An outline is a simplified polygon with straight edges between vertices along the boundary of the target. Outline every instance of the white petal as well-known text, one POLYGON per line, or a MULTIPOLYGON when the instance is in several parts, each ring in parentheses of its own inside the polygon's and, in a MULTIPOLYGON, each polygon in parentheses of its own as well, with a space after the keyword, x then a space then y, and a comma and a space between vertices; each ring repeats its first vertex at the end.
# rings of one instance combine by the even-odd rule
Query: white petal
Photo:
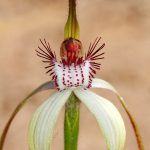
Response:
POLYGON ((46 82, 41 85, 34 90, 19 103, 14 110, 9 118, 9 119, 6 124, 3 131, 2 132, 0 140, 0 149, 3 148, 6 137, 7 134, 10 127, 12 123, 12 122, 16 116, 19 112, 30 99, 28 98, 30 98, 36 94, 42 91, 44 91, 50 89, 54 89, 55 87, 54 81, 49 81, 47 82, 46 82))
POLYGON ((139 149, 142 149, 140 150, 144 149, 143 143, 142 140, 139 129, 138 128, 137 124, 134 118, 130 112, 124 100, 116 90, 111 84, 101 79, 93 79, 92 84, 93 89, 94 87, 97 88, 105 88, 105 89, 113 91, 117 96, 120 102, 127 114, 132 125, 136 138, 139 149))
POLYGON ((123 150, 124 145, 125 141, 125 137, 126 135, 124 123, 120 114, 113 104, 111 102, 104 98, 100 96, 99 96, 92 92, 88 90, 80 89, 78 89, 74 91, 75 95, 86 105, 93 114, 98 122, 99 125, 106 140, 106 143, 108 147, 108 150, 123 150))
POLYGON ((96 88, 102 88, 110 90, 114 92, 118 95, 120 95, 118 93, 112 85, 106 81, 101 79, 95 78, 91 80, 93 81, 92 82, 91 87, 96 88))
POLYGON ((32 150, 49 150, 51 145, 53 130, 55 124, 58 117, 60 111, 63 106, 68 99, 72 91, 70 90, 65 90, 67 91, 58 92, 54 94, 38 108, 34 114, 30 124, 29 127, 29 131, 28 135, 29 141, 29 149, 32 150))

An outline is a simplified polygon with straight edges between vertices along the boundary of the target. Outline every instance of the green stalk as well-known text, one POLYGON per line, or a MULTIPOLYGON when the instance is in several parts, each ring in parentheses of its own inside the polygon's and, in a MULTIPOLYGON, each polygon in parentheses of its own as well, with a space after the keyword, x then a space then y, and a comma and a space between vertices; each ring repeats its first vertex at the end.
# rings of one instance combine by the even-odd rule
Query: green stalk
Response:
MULTIPOLYGON (((65 110, 64 127, 64 150, 77 150, 78 141, 79 125, 80 107, 80 102, 78 98, 76 97, 74 93, 72 93, 67 102, 65 106, 65 110)), ((68 17, 64 30, 64 36, 65 40, 71 38, 78 39, 79 41, 79 26, 76 15, 76 0, 69 0, 69 13, 68 17)))
POLYGON ((74 93, 72 93, 67 102, 65 106, 65 112, 64 129, 64 149, 67 150, 77 150, 78 141, 79 125, 80 108, 80 102, 77 97, 76 97, 74 93))

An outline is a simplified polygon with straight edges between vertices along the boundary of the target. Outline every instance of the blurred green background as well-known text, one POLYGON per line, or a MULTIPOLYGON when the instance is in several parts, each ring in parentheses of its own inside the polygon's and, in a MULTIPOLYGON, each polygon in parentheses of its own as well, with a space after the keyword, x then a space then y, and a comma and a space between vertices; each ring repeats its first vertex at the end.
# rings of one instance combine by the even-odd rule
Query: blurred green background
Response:
MULTIPOLYGON (((85 0, 78 0, 77 12, 81 30, 81 40, 83 44, 84 52, 88 50, 89 43, 93 41, 97 36, 101 36, 106 45, 104 49, 106 51, 105 60, 102 61, 102 67, 97 76, 102 78, 108 81, 114 85, 125 99, 132 113, 135 117, 139 125, 144 142, 146 150, 150 150, 150 132, 149 128, 150 124, 150 54, 150 0, 95 0, 91 1, 85 0)), ((36 55, 34 51, 40 43, 39 38, 46 38, 51 44, 51 48, 59 54, 59 50, 61 43, 63 40, 63 30, 67 17, 68 9, 67 0, 1 0, 0 3, 0 133, 14 108, 18 102, 39 85, 45 81, 50 80, 49 76, 45 74, 44 65, 36 55)), ((51 94, 51 90, 37 95, 24 108, 17 116, 10 129, 5 146, 5 150, 27 150, 27 134, 28 124, 32 114, 37 107, 51 94)), ((79 142, 79 150, 91 150, 106 149, 104 140, 99 129, 95 119, 88 111, 86 107, 82 104, 81 109, 81 118, 79 142)), ((132 128, 125 113, 114 94, 101 90, 96 90, 97 93, 100 93, 112 101, 120 111, 125 121, 127 132, 126 150, 136 150, 137 148, 132 128)), ((54 136, 52 148, 54 150, 63 150, 63 113, 61 113, 54 132, 54 136)))

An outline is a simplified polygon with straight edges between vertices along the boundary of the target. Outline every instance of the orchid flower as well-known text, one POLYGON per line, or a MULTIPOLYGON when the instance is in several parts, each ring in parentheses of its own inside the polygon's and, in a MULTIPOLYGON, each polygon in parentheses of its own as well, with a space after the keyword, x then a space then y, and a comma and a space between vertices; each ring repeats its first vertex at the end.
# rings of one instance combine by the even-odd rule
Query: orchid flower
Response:
POLYGON ((94 88, 100 88, 104 89, 109 90, 115 93, 119 99, 129 118, 134 130, 136 137, 138 145, 139 150, 144 150, 141 137, 137 126, 123 99, 117 91, 111 84, 106 81, 101 79, 95 78, 96 73, 101 67, 101 63, 98 61, 104 59, 104 54, 103 49, 106 43, 99 45, 101 38, 97 38, 93 43, 91 43, 86 53, 83 55, 82 51, 83 49, 81 41, 79 39, 79 26, 76 17, 76 0, 69 0, 69 14, 67 22, 65 28, 65 40, 62 42, 60 50, 60 60, 57 59, 55 52, 51 50, 49 42, 45 40, 40 40, 41 44, 36 51, 37 55, 42 58, 42 61, 48 65, 44 68, 48 69, 46 73, 49 73, 52 79, 49 81, 43 84, 36 89, 22 101, 18 105, 10 117, 2 133, 0 140, 0 150, 3 150, 3 147, 8 130, 14 118, 24 105, 28 101, 30 97, 39 92, 50 89, 55 89, 55 93, 49 96, 49 98, 40 105, 37 109, 33 115, 29 127, 28 136, 29 150, 50 150, 53 137, 53 133, 56 122, 61 111, 64 105, 65 107, 64 134, 65 150, 77 150, 77 146, 79 125, 79 106, 81 101, 85 105, 94 116, 97 121, 103 135, 105 139, 108 150, 123 150, 124 148, 126 137, 126 132, 124 122, 117 108, 113 105, 111 101, 101 96, 96 94, 89 89, 94 88))
POLYGON ((105 44, 102 44, 100 47, 96 48, 101 38, 96 39, 93 44, 90 44, 89 49, 87 53, 84 58, 80 55, 82 47, 81 41, 71 38, 64 41, 61 46, 61 61, 58 61, 55 54, 51 49, 48 43, 44 39, 44 42, 41 41, 44 49, 38 46, 39 50, 36 51, 38 56, 44 59, 43 62, 48 63, 48 66, 45 67, 48 68, 47 74, 48 72, 52 77, 52 82, 53 88, 57 89, 57 92, 52 95, 37 109, 32 118, 29 128, 29 146, 31 150, 49 150, 51 145, 53 131, 56 121, 61 110, 71 95, 72 93, 82 102, 83 102, 95 117, 106 140, 107 146, 109 150, 122 150, 124 146, 126 133, 124 123, 122 118, 119 112, 111 102, 105 98, 94 93, 89 90, 91 88, 105 88, 113 91, 117 93, 113 87, 107 82, 101 79, 94 78, 97 69, 100 69, 100 63, 96 61, 103 58, 104 52, 101 51, 105 44))

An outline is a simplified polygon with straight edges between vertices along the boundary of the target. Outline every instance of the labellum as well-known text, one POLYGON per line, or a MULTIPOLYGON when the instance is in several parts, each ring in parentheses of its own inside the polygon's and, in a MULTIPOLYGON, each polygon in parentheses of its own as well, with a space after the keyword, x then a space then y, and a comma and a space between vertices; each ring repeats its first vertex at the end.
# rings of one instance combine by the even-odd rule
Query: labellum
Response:
POLYGON ((105 43, 103 44, 98 48, 96 48, 101 38, 96 38, 96 39, 93 44, 90 44, 89 49, 87 53, 83 59, 82 52, 82 45, 80 41, 72 38, 69 38, 62 43, 60 51, 61 59, 61 61, 57 61, 55 53, 50 49, 49 43, 47 43, 45 39, 43 43, 41 40, 41 42, 46 51, 40 47, 37 47, 40 49, 36 50, 38 56, 44 58, 43 62, 48 63, 48 66, 45 67, 49 70, 45 73, 50 73, 51 77, 52 75, 52 81, 53 79, 58 90, 64 90, 68 88, 82 86, 85 88, 90 88, 91 86, 92 79, 93 79, 97 69, 100 69, 100 65, 102 65, 96 60, 103 59, 104 57, 104 52, 100 52, 105 45, 105 43))

